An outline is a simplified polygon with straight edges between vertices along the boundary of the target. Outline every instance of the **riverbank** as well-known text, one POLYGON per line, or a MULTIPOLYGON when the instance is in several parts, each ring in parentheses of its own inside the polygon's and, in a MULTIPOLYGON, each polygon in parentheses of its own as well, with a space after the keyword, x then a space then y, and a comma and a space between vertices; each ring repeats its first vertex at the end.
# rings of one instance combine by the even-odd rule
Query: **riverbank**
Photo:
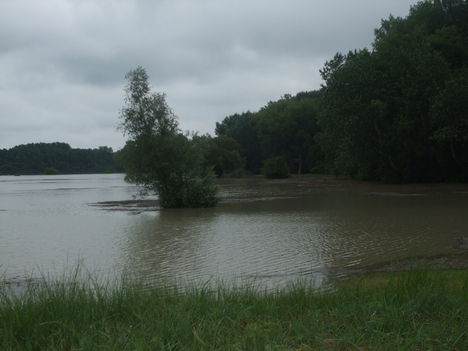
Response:
POLYGON ((390 273, 379 273, 360 277, 344 283, 332 292, 318 292, 303 285, 296 285, 284 290, 266 294, 252 288, 233 289, 220 287, 214 290, 199 288, 183 292, 173 289, 160 289, 123 286, 112 289, 71 280, 39 285, 33 284, 20 296, 10 296, 5 288, 0 295, 0 350, 232 350, 365 350, 369 349, 388 350, 406 349, 437 350, 463 350, 468 348, 468 270, 453 271, 421 271, 390 273))

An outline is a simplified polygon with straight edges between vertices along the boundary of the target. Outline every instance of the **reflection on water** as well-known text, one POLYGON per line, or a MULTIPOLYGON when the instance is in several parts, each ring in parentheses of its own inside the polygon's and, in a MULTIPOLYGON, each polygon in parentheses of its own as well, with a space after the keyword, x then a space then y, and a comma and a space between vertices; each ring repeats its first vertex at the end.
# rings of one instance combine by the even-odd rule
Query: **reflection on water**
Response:
POLYGON ((137 188, 124 183, 122 175, 0 177, 0 268, 10 278, 33 272, 59 273, 80 259, 89 270, 107 275, 126 275, 156 284, 177 283, 200 283, 219 280, 244 283, 254 282, 271 287, 299 279, 311 279, 319 285, 345 268, 361 267, 407 257, 453 253, 455 239, 468 234, 468 187, 460 185, 416 186, 394 186, 345 183, 326 184, 308 181, 266 181, 253 179, 225 181, 221 184, 223 202, 215 209, 184 209, 156 211, 116 211, 90 204, 134 199, 137 188))

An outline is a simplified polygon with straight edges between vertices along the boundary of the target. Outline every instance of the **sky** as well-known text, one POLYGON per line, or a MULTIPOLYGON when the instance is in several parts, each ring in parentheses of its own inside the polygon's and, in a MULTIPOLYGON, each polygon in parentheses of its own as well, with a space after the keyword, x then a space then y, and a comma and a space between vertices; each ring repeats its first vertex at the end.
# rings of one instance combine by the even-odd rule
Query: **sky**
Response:
POLYGON ((371 46, 374 31, 388 15, 407 16, 410 6, 418 1, 385 0, 140 0, 0 0, 0 149, 35 142, 65 142, 76 148, 92 148, 106 145, 118 150, 125 144, 125 138, 118 129, 119 113, 124 103, 123 89, 126 72, 140 65, 147 69, 153 91, 167 93, 167 101, 177 116, 182 130, 213 134, 216 122, 231 114, 257 110, 284 95, 317 89, 322 84, 319 69, 337 53, 371 46))

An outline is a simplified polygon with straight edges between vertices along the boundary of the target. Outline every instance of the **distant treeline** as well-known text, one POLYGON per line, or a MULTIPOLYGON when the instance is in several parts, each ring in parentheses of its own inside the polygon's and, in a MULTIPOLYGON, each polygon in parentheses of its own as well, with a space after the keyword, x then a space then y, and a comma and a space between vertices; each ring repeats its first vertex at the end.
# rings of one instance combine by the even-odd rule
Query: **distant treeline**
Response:
POLYGON ((111 148, 103 146, 96 149, 75 149, 64 143, 54 142, 56 143, 35 143, 16 146, 10 149, 0 149, 0 174, 42 174, 46 173, 51 174, 57 173, 66 174, 95 173, 121 172, 122 168, 115 162, 114 154, 111 148))
POLYGON ((349 175, 359 179, 392 182, 468 181, 468 1, 458 0, 442 1, 423 1, 412 7, 406 19, 392 17, 382 21, 381 27, 376 30, 372 49, 355 50, 346 54, 338 53, 320 70, 324 83, 320 90, 285 96, 278 101, 271 102, 257 112, 248 112, 229 116, 216 125, 216 138, 200 137, 210 139, 210 156, 219 174, 232 171, 232 164, 243 164, 248 171, 258 174, 266 159, 284 158, 291 172, 320 172, 349 175))

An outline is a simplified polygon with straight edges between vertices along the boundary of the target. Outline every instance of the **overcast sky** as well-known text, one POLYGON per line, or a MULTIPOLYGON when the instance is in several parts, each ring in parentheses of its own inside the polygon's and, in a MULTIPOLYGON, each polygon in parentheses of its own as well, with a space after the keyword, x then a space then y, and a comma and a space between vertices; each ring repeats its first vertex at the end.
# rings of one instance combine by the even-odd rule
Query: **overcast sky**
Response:
POLYGON ((178 117, 182 129, 212 134, 216 123, 231 114, 249 110, 254 111, 287 93, 318 89, 321 83, 319 68, 338 51, 369 47, 373 39, 373 29, 379 26, 381 19, 390 16, 406 16, 413 1, 395 0, 150 0, 0 0, 0 148, 8 148, 23 143, 60 141, 69 143, 73 147, 89 148, 104 145, 119 149, 126 141, 117 128, 119 111, 123 103, 122 89, 126 72, 140 64, 147 69, 154 91, 165 92, 170 106, 178 117))

